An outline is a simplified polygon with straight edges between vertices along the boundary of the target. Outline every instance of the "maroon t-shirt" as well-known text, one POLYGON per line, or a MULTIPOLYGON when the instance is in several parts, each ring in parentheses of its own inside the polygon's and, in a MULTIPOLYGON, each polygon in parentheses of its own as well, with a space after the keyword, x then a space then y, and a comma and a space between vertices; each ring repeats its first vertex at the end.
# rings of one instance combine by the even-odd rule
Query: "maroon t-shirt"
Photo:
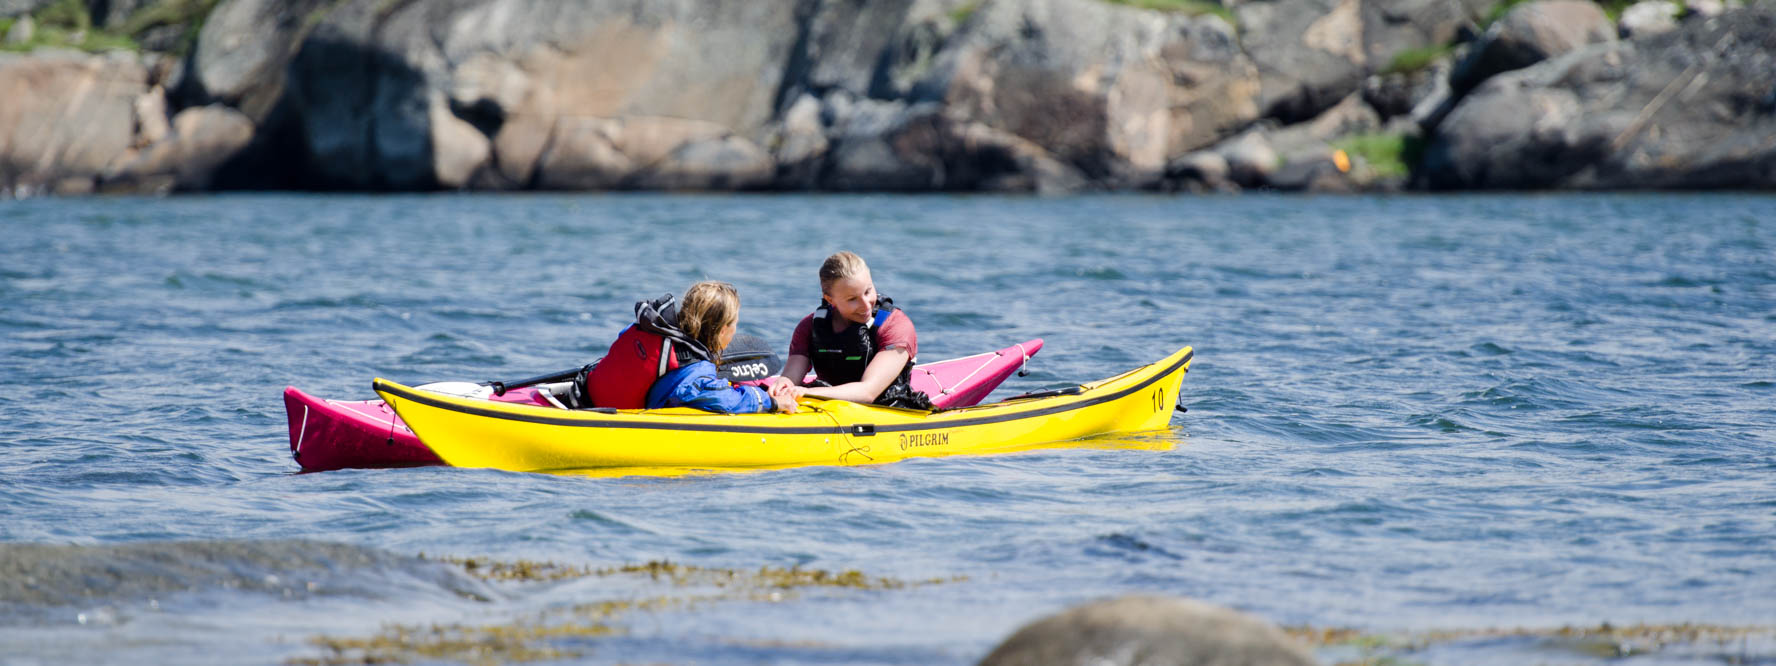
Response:
MULTIPOLYGON (((906 349, 910 359, 917 356, 917 341, 914 326, 903 310, 897 309, 886 319, 878 329, 875 336, 879 350, 898 348, 906 349)), ((811 350, 813 318, 811 313, 799 323, 793 332, 789 350, 791 356, 799 355, 812 358, 811 350)), ((836 313, 829 316, 837 317, 836 313)))

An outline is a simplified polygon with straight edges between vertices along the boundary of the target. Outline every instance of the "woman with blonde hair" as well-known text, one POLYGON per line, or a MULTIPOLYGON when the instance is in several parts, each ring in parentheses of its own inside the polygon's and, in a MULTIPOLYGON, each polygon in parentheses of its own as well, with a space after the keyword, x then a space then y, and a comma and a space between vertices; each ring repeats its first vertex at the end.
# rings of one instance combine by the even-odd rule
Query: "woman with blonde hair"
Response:
POLYGON ((783 372, 771 382, 771 396, 778 401, 792 400, 803 395, 908 408, 931 409, 929 397, 911 388, 910 378, 917 351, 917 335, 910 318, 889 299, 877 293, 868 267, 860 256, 848 251, 840 251, 826 258, 819 271, 822 294, 822 305, 800 322, 793 333, 783 372), (811 368, 817 374, 817 385, 803 388, 801 380, 811 368))
POLYGON ((636 322, 621 332, 605 357, 585 374, 586 396, 592 406, 623 409, 656 408, 687 406, 720 413, 796 412, 795 399, 777 400, 759 387, 735 385, 718 375, 722 352, 735 337, 740 306, 736 288, 726 282, 702 281, 687 289, 680 305, 670 293, 661 298, 636 303, 636 322))

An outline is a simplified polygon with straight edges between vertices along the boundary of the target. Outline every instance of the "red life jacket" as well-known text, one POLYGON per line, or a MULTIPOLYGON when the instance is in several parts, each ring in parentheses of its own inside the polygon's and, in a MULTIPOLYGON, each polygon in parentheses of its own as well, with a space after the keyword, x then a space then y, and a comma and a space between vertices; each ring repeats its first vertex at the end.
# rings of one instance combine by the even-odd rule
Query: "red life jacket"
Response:
POLYGON ((642 409, 646 407, 647 394, 655 380, 680 367, 679 357, 670 338, 645 331, 633 324, 621 332, 604 357, 587 373, 586 386, 593 407, 623 409, 642 409))

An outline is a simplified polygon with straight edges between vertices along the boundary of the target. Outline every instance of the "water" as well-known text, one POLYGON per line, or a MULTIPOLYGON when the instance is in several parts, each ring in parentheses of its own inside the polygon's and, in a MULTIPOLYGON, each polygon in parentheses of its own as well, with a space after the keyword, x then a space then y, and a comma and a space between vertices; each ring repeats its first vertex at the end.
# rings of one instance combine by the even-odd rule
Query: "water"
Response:
MULTIPOLYGON (((1384 635, 1446 629, 1474 633, 1403 655, 1426 663, 1602 663, 1611 657, 1534 637, 1485 637, 1487 630, 1688 622, 1768 628, 1776 610, 1776 198, 1755 196, 1242 197, 360 196, 251 195, 152 199, 37 200, 0 205, 0 663, 275 663, 356 653, 351 642, 439 625, 482 637, 545 626, 575 630, 519 643, 597 662, 972 663, 1022 623, 1077 603, 1125 593, 1179 594, 1234 607, 1287 626, 1344 627, 1384 635), (1170 430, 1023 454, 711 476, 603 479, 441 468, 294 473, 279 392, 289 384, 326 397, 370 398, 369 380, 512 379, 583 363, 600 354, 638 301, 710 277, 735 282, 743 296, 742 331, 778 340, 817 302, 819 260, 844 247, 870 260, 878 286, 913 314, 926 360, 966 355, 1037 336, 1048 342, 1026 377, 1010 379, 998 396, 1110 376, 1190 344, 1198 351, 1170 430), (606 568, 658 560, 714 570, 689 579, 610 573, 540 582, 485 581, 440 556, 606 568), (769 565, 908 582, 842 587, 717 583, 769 565)), ((1766 638, 1631 657, 1630 663, 1772 663, 1776 644, 1766 638)), ((420 661, 466 657, 442 650, 403 654, 420 661)), ((1320 647, 1327 661, 1351 658, 1350 647, 1320 647)))

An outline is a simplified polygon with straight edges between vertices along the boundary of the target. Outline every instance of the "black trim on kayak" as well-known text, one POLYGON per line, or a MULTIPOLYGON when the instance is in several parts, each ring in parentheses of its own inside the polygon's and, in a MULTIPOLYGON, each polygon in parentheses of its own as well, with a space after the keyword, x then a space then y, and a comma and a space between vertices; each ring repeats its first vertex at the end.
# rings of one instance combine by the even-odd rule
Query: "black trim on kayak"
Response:
POLYGON ((547 425, 578 427, 721 432, 756 434, 861 434, 857 428, 868 427, 875 433, 932 430, 988 424, 1049 415, 1093 406, 1117 400, 1145 389, 1190 362, 1194 355, 1193 349, 1171 366, 1133 386, 1110 394, 1034 410, 961 419, 909 424, 855 424, 848 426, 747 426, 699 423, 626 422, 604 420, 593 420, 504 412, 481 407, 452 404, 418 391, 377 380, 373 384, 374 390, 418 403, 464 414, 547 425))

